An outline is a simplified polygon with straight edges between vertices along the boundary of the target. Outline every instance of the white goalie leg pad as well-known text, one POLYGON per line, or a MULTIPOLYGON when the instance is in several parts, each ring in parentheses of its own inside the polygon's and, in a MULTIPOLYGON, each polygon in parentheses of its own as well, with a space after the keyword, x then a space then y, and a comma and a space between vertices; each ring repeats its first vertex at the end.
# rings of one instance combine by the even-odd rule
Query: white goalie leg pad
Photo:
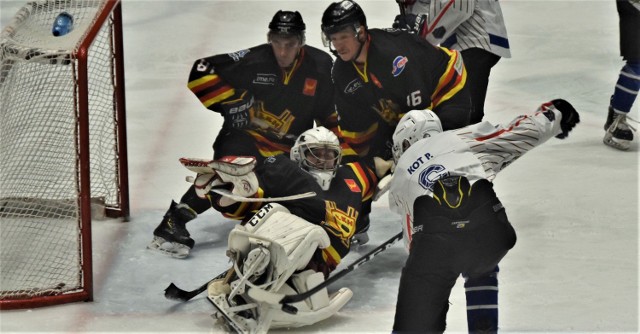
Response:
POLYGON ((323 228, 289 213, 287 209, 277 203, 269 203, 262 208, 246 225, 234 228, 230 233, 228 242, 229 252, 244 259, 253 248, 264 247, 268 249, 270 256, 270 263, 267 272, 269 276, 268 281, 276 281, 269 287, 269 291, 277 291, 295 271, 304 270, 317 248, 327 248, 330 244, 329 237, 323 228))
MULTIPOLYGON (((267 203, 244 225, 236 225, 229 234, 228 241, 228 252, 240 254, 241 258, 245 258, 252 249, 252 242, 249 237, 251 237, 256 229, 270 219, 271 216, 277 212, 282 212, 289 213, 288 209, 281 205, 276 203, 267 203)), ((254 245, 257 240, 253 240, 254 245)))
MULTIPOLYGON (((309 298, 303 301, 291 304, 299 310, 296 314, 292 314, 285 312, 277 305, 261 304, 261 308, 266 307, 271 307, 270 314, 272 318, 272 322, 270 328, 292 328, 310 325, 326 319, 337 313, 351 298, 353 294, 351 290, 347 288, 342 288, 331 296, 329 296, 326 287, 313 295, 309 298)), ((279 293, 291 294, 302 293, 308 291, 324 281, 324 274, 312 270, 308 270, 303 272, 295 274, 291 277, 291 281, 296 290, 286 284, 280 289, 279 293)))

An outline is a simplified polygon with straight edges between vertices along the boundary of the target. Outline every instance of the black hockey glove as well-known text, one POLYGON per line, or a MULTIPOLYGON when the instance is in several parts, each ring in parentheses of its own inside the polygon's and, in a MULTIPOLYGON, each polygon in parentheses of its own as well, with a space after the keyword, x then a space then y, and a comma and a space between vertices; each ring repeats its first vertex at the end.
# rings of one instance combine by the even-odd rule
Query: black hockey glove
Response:
POLYGON ((401 14, 396 16, 392 27, 396 29, 407 30, 408 32, 420 35, 426 28, 427 18, 426 14, 421 15, 409 14, 403 15, 401 14))
POLYGON ((562 133, 557 135, 556 138, 563 139, 567 137, 569 132, 580 122, 580 118, 578 113, 575 109, 570 103, 565 100, 561 99, 556 99, 551 101, 555 108, 561 112, 562 118, 560 124, 561 129, 562 133))
POLYGON ((235 94, 231 97, 220 104, 221 112, 224 118, 224 126, 239 129, 245 128, 250 125, 253 109, 254 97, 252 93, 242 89, 236 89, 235 94))

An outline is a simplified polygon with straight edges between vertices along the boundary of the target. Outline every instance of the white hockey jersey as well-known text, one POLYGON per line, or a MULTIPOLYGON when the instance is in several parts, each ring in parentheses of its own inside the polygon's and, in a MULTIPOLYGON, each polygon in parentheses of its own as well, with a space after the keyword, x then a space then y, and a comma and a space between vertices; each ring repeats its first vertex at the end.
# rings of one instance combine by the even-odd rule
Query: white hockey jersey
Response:
POLYGON ((434 45, 440 45, 451 49, 460 51, 472 48, 480 48, 505 58, 511 57, 507 33, 501 8, 498 0, 418 0, 412 5, 408 6, 407 13, 419 15, 427 13, 427 28, 423 37, 434 45))
POLYGON ((438 179, 450 176, 465 176, 471 184, 481 179, 493 180, 497 173, 530 150, 562 132, 560 128, 561 113, 553 107, 544 112, 539 111, 532 115, 519 116, 508 124, 495 126, 486 121, 455 130, 446 131, 435 136, 417 141, 402 154, 395 169, 389 191, 389 205, 391 210, 401 215, 405 247, 408 253, 413 229, 413 205, 416 198, 425 195, 432 196, 433 186, 438 179))

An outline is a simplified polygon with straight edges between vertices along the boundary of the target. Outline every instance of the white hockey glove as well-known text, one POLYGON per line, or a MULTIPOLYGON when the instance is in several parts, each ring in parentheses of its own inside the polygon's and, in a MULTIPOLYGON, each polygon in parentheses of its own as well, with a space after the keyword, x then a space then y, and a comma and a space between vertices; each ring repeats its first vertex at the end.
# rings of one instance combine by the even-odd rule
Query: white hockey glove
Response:
POLYGON ((255 157, 237 156, 226 156, 218 160, 193 159, 189 158, 181 158, 180 161, 186 168, 197 173, 195 178, 189 176, 186 180, 194 184, 198 196, 204 199, 213 187, 220 187, 226 184, 232 184, 232 193, 239 196, 246 197, 252 196, 257 192, 259 185, 257 178, 253 170, 256 164, 255 157))
POLYGON ((393 160, 385 160, 381 157, 375 156, 373 159, 375 167, 375 172, 378 178, 383 178, 385 175, 393 173, 395 166, 393 160))
POLYGON ((186 181, 194 184, 195 190, 198 197, 205 199, 207 194, 210 192, 211 188, 217 185, 221 185, 222 183, 219 177, 214 173, 209 173, 205 174, 198 174, 195 178, 191 176, 186 176, 186 181))

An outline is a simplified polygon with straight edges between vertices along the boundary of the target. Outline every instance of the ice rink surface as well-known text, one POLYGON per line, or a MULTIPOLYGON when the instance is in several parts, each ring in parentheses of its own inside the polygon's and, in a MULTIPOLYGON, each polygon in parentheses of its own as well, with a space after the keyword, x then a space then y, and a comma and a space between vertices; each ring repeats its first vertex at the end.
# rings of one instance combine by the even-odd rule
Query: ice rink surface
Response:
MULTIPOLYGON (((500 329, 506 333, 535 332, 638 332, 638 143, 636 139, 629 152, 620 152, 601 144, 608 102, 623 63, 619 55, 617 17, 614 1, 545 1, 503 0, 502 4, 513 57, 501 60, 492 72, 486 107, 486 121, 503 122, 534 110, 541 102, 560 97, 569 100, 581 114, 582 121, 566 141, 552 139, 500 173, 495 182, 497 191, 518 234, 518 243, 500 264, 500 329)), ((268 22, 278 9, 301 11, 307 25, 307 43, 320 48, 320 17, 330 1, 123 1, 125 43, 128 144, 132 216, 129 224, 115 220, 93 221, 93 233, 95 301, 37 309, 0 312, 0 331, 4 333, 39 332, 180 332, 219 333, 210 316, 213 310, 203 294, 184 304, 164 299, 163 291, 170 282, 190 291, 227 268, 226 237, 234 224, 211 210, 187 225, 197 245, 186 260, 168 258, 144 249, 172 199, 179 199, 188 186, 183 177, 190 174, 177 162, 180 157, 211 157, 211 146, 223 118, 203 108, 186 88, 187 77, 193 61, 204 56, 235 51, 265 42, 268 22)), ((355 296, 338 315, 310 327, 283 332, 390 333, 399 278, 406 255, 399 243, 331 286, 330 291, 349 286, 355 296)), ((347 264, 401 230, 396 216, 389 211, 386 196, 374 204, 370 243, 355 250, 344 260, 347 264)), ((393 0, 360 1, 371 27, 389 27, 399 9, 393 0)), ((465 297, 460 279, 451 296, 447 332, 466 332, 465 297)), ((23 2, 1 0, 0 9, 4 27, 23 2)), ((639 120, 639 100, 629 116, 639 120)))

